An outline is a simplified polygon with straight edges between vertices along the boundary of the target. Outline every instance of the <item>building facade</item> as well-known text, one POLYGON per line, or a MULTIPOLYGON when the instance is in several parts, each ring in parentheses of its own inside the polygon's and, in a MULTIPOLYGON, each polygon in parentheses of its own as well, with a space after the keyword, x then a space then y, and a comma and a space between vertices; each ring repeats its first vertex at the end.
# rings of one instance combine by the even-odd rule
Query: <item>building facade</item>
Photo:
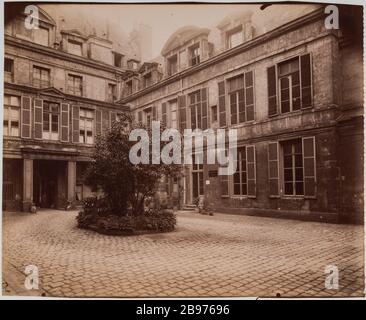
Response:
POLYGON ((113 44, 110 40, 92 35, 86 35, 76 30, 64 30, 43 10, 39 8, 39 24, 37 28, 26 28, 24 8, 15 11, 12 7, 6 14, 5 33, 3 141, 3 206, 5 210, 30 210, 32 203, 38 207, 61 208, 76 204, 86 197, 92 194, 92 190, 83 183, 83 173, 90 158, 96 136, 108 130, 119 113, 126 111, 123 105, 115 103, 120 97, 122 79, 127 70, 123 52, 113 52, 113 44))
POLYGON ((161 52, 162 65, 151 63, 143 64, 143 68, 127 75, 123 83, 121 104, 128 105, 138 121, 148 124, 154 119, 162 121, 169 127, 180 129, 235 128, 238 134, 237 172, 231 176, 218 176, 218 165, 197 164, 185 165, 183 178, 173 181, 166 181, 161 190, 165 190, 170 205, 179 207, 194 203, 202 194, 210 208, 222 212, 292 217, 325 221, 363 221, 363 84, 362 39, 354 31, 363 25, 354 26, 360 19, 360 14, 354 7, 340 6, 341 29, 327 29, 324 22, 326 17, 323 6, 313 5, 294 5, 290 8, 279 5, 273 5, 263 10, 242 12, 226 18, 212 29, 190 26, 179 29, 169 38, 161 52), (293 17, 285 16, 289 12, 294 13, 293 17))

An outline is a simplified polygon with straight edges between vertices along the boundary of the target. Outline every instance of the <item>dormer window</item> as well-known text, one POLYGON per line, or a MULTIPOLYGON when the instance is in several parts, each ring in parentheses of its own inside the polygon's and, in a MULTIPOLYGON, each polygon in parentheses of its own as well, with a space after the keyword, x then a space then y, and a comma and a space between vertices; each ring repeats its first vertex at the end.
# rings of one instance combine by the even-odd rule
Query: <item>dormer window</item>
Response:
POLYGON ((74 40, 68 40, 68 52, 75 55, 82 56, 82 43, 74 40))
POLYGON ((132 80, 126 82, 126 86, 125 89, 126 87, 125 93, 126 91, 126 95, 131 95, 132 93, 132 80))
POLYGON ((192 66, 196 65, 200 63, 200 48, 198 43, 189 48, 190 60, 190 66, 192 66))
POLYGON ((148 73, 143 76, 143 84, 144 88, 148 87, 148 86, 152 85, 152 76, 151 72, 148 73))
POLYGON ((114 66, 117 67, 121 68, 122 67, 122 63, 123 55, 115 52, 113 54, 114 62, 114 66))
POLYGON ((174 74, 177 73, 178 69, 178 62, 177 55, 173 55, 172 57, 168 58, 167 63, 167 71, 169 76, 174 74))
POLYGON ((41 45, 45 46, 49 46, 49 30, 48 28, 39 26, 39 28, 33 30, 34 35, 33 33, 34 42, 41 45))
POLYGON ((227 32, 227 48, 229 49, 235 47, 239 45, 243 42, 243 36, 242 27, 241 25, 227 32))

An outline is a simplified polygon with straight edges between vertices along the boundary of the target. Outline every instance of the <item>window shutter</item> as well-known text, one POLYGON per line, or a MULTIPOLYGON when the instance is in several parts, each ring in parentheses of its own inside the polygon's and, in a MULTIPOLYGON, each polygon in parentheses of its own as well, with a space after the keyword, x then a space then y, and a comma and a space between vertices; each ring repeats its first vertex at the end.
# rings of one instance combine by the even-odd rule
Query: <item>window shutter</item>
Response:
POLYGON ((34 101, 34 138, 37 139, 42 139, 43 121, 43 100, 41 99, 35 98, 34 101))
POLYGON ((139 111, 138 114, 138 121, 141 125, 142 123, 143 118, 142 120, 143 117, 142 116, 142 111, 139 111))
POLYGON ((300 57, 301 75, 301 98, 302 108, 311 107, 312 101, 312 91, 311 70, 311 59, 310 54, 305 54, 300 57))
POLYGON ((117 113, 112 111, 110 113, 110 122, 112 128, 112 124, 117 120, 117 113))
POLYGON ((65 103, 62 103, 61 106, 61 141, 64 142, 68 142, 69 140, 69 104, 65 103))
POLYGON ((101 110, 96 110, 96 135, 101 135, 102 129, 102 115, 101 110))
POLYGON ((107 110, 103 110, 102 113, 102 131, 104 135, 107 131, 108 131, 110 127, 110 123, 109 112, 107 110))
POLYGON ((246 121, 250 121, 254 120, 254 85, 253 70, 249 72, 245 73, 245 97, 246 117, 246 121))
POLYGON ((152 120, 155 121, 157 120, 157 108, 156 106, 152 106, 152 120))
POLYGON ((75 143, 79 142, 79 116, 80 110, 79 106, 73 106, 72 111, 72 130, 73 142, 75 143))
POLYGON ((201 105, 202 123, 202 130, 204 130, 208 128, 208 90, 207 88, 203 88, 202 90, 201 88, 201 105))
POLYGON ((247 193, 249 197, 255 197, 256 195, 256 162, 255 147, 254 145, 250 145, 246 147, 247 170, 247 178, 248 188, 247 193))
POLYGON ((219 126, 221 127, 226 126, 226 114, 225 95, 225 81, 223 81, 218 83, 218 96, 219 102, 218 100, 219 118, 219 126))
POLYGON ((276 66, 271 66, 271 67, 267 69, 268 92, 268 114, 269 116, 276 115, 278 111, 277 110, 277 83, 276 70, 276 66))
POLYGON ((182 131, 187 128, 187 124, 186 105, 186 96, 184 95, 182 95, 178 97, 179 116, 180 130, 182 131))
POLYGON ((315 147, 315 137, 304 137, 302 140, 303 149, 304 177, 304 193, 305 197, 316 197, 316 159, 315 152, 316 148, 315 147))
POLYGON ((31 99, 30 97, 22 96, 21 101, 21 137, 24 138, 31 138, 31 99))
POLYGON ((166 102, 162 103, 162 118, 163 126, 166 127, 167 125, 167 115, 166 102))
POLYGON ((279 196, 279 153, 278 142, 272 142, 268 144, 268 172, 269 182, 270 196, 277 197, 279 196))

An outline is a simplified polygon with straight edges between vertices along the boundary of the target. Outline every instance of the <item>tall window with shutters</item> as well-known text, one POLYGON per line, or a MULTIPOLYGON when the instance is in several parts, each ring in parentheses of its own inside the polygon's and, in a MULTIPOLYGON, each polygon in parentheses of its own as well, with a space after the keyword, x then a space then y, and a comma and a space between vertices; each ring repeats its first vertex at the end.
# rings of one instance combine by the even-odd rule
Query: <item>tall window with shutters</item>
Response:
POLYGON ((238 148, 237 152, 236 167, 236 171, 233 176, 233 195, 242 196, 246 196, 255 197, 256 193, 256 175, 255 146, 250 145, 248 146, 238 148))
POLYGON ((59 125, 60 111, 60 107, 58 103, 43 101, 43 128, 42 137, 43 139, 52 140, 59 140, 59 125))
POLYGON ((4 107, 3 130, 3 134, 7 136, 19 136, 20 134, 20 98, 16 96, 6 95, 4 95, 4 107))
POLYGON ((88 109, 80 108, 79 117, 79 142, 82 143, 89 144, 93 144, 94 142, 93 134, 94 120, 94 111, 88 109))
POLYGON ((230 117, 232 125, 245 122, 254 120, 254 89, 253 72, 251 71, 231 78, 227 82, 230 107, 230 117))
POLYGON ((311 60, 310 54, 308 53, 282 62, 267 69, 268 89, 268 113, 270 117, 279 113, 286 113, 310 107, 312 106, 312 93, 311 60))

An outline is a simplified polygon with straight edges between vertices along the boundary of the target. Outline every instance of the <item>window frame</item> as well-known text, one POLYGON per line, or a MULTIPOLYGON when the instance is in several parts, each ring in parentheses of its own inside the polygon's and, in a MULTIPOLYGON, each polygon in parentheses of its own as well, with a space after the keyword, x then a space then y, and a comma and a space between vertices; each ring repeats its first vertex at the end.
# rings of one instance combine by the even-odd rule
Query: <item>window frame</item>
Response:
POLYGON ((82 75, 71 73, 67 73, 67 93, 73 95, 83 97, 84 91, 84 78, 82 75), (75 79, 80 79, 80 95, 76 94, 75 87, 75 79), (73 85, 71 88, 70 83, 70 78, 73 78, 73 85))
POLYGON ((21 101, 20 96, 4 94, 4 108, 3 129, 3 135, 9 137, 20 137, 21 133, 21 101), (17 135, 11 134, 12 132, 13 122, 18 122, 18 133, 17 135), (17 121, 13 121, 12 116, 12 109, 17 109, 18 119, 17 121), (18 101, 18 105, 15 105, 11 104, 11 99, 12 97, 17 99, 18 101), (5 104, 5 96, 9 97, 10 104, 5 104), (5 134, 5 121, 7 121, 8 122, 7 127, 8 127, 7 132, 9 134, 5 134), (5 119, 5 109, 8 109, 8 119, 5 119))
POLYGON ((35 65, 32 65, 32 86, 40 89, 44 88, 48 88, 52 86, 52 82, 51 75, 52 69, 44 66, 37 65, 33 64, 35 65), (46 71, 46 74, 48 74, 48 78, 47 82, 43 80, 42 79, 42 71, 46 71), (35 78, 35 70, 39 70, 40 78, 38 79, 35 78), (36 84, 39 80, 39 85, 36 85, 36 84), (42 85, 45 84, 47 85, 42 85))
POLYGON ((79 114, 79 138, 78 143, 89 145, 90 145, 94 144, 95 138, 95 110, 87 108, 80 107, 79 114), (88 131, 85 124, 86 124, 86 120, 90 120, 91 118, 91 137, 92 141, 88 143, 87 137, 88 139, 88 135, 87 133, 88 131), (91 112, 91 117, 88 117, 85 115, 82 115, 82 112, 86 112, 84 113, 87 114, 87 112, 91 112), (84 131, 83 137, 83 141, 80 141, 81 133, 81 131, 84 131), (82 126, 82 123, 84 123, 84 126, 82 126))
POLYGON ((167 70, 168 76, 171 76, 177 73, 178 73, 178 55, 177 53, 172 55, 167 58, 167 70), (172 62, 173 58, 175 62, 175 70, 176 71, 172 72, 172 62))
POLYGON ((60 140, 60 136, 61 110, 61 105, 58 103, 51 101, 45 101, 44 99, 43 103, 42 112, 42 140, 58 141, 60 140), (45 105, 48 104, 54 104, 58 106, 58 111, 53 111, 49 109, 49 110, 45 112, 45 105), (53 131, 53 116, 57 114, 57 132, 53 131), (45 123, 48 123, 49 128, 46 130, 44 129, 45 123), (48 122, 45 122, 45 114, 47 114, 48 118, 48 122))
POLYGON ((192 66, 190 67, 197 65, 201 62, 201 49, 200 42, 196 42, 188 48, 189 56, 189 66, 192 66), (195 54, 195 51, 198 50, 198 54, 195 54))
POLYGON ((231 29, 226 32, 226 47, 227 49, 231 49, 236 47, 238 46, 244 42, 243 28, 242 24, 231 29), (238 44, 234 46, 233 47, 230 41, 231 37, 236 34, 240 34, 241 36, 241 42, 238 44))
POLYGON ((11 80, 8 82, 13 82, 14 80, 14 58, 10 58, 5 56, 4 59, 4 81, 7 82, 7 80, 11 80), (11 67, 11 71, 6 71, 5 66, 7 65, 6 62, 7 60, 12 62, 11 63, 10 65, 11 67))

